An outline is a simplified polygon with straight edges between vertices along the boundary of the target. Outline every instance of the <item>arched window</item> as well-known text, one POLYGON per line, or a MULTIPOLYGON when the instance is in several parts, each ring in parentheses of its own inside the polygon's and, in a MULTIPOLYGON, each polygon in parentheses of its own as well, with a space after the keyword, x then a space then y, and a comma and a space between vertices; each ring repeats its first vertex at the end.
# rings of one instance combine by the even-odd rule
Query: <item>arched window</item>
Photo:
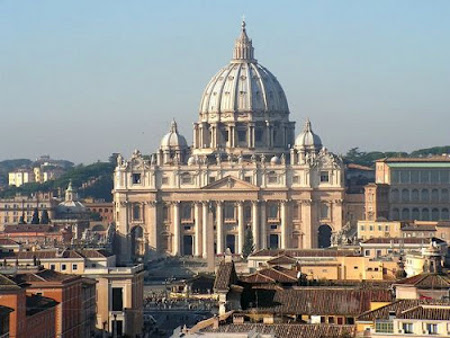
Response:
POLYGON ((418 208, 413 208, 412 211, 412 220, 420 220, 420 212, 418 208))
POLYGON ((441 219, 444 220, 449 220, 450 216, 449 218, 450 215, 449 214, 449 209, 447 208, 443 208, 441 211, 441 219))
POLYGON ((441 192, 441 202, 447 203, 448 201, 449 203, 449 193, 448 189, 442 189, 441 192))
POLYGON ((424 202, 429 202, 429 193, 428 189, 422 189, 421 194, 421 201, 424 202))
POLYGON ((392 220, 398 221, 400 217, 399 213, 399 209, 398 208, 394 208, 392 211, 392 220))
POLYGON ((417 189, 413 189, 412 192, 411 196, 411 200, 414 202, 419 202, 420 199, 419 192, 417 189))
POLYGON ((403 189, 402 192, 402 202, 409 202, 410 198, 409 197, 409 193, 408 189, 403 189))
POLYGON ((432 216, 431 214, 432 221, 438 221, 440 217, 439 213, 439 209, 435 208, 433 208, 432 211, 432 216))
POLYGON ((403 208, 402 211, 402 220, 409 220, 410 218, 410 212, 408 208, 403 208))
POLYGON ((399 201, 399 191, 397 189, 393 189, 391 192, 391 202, 395 202, 394 203, 399 201))
POLYGON ((318 247, 321 248, 326 248, 330 246, 331 244, 331 239, 332 229, 329 225, 325 224, 323 225, 321 225, 318 229, 318 247))
POLYGON ((427 208, 423 208, 422 211, 422 220, 426 221, 430 220, 430 216, 429 209, 427 208))
POLYGON ((431 196, 431 201, 435 203, 438 202, 439 202, 439 193, 437 189, 432 189, 431 196))
POLYGON ((141 220, 141 206, 138 204, 134 204, 133 207, 133 213, 132 211, 133 220, 138 221, 136 220, 141 220))

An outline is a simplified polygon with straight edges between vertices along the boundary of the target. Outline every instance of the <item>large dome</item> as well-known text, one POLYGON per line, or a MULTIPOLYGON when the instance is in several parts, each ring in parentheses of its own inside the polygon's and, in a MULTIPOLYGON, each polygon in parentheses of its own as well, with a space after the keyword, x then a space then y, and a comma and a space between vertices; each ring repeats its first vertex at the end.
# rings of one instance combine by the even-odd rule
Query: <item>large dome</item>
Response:
POLYGON ((229 64, 223 68, 211 79, 203 93, 200 105, 200 114, 239 112, 264 112, 288 114, 289 110, 287 100, 284 92, 280 84, 274 75, 264 67, 257 63, 253 56, 253 50, 252 41, 248 38, 245 27, 245 22, 243 22, 241 36, 236 40, 233 58, 229 64))

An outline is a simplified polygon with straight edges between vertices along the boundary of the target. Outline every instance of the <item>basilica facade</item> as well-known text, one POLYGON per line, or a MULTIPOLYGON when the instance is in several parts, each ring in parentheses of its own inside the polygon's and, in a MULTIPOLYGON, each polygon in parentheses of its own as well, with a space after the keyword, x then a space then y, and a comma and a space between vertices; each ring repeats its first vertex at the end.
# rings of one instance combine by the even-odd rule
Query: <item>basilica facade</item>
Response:
POLYGON ((138 258, 147 259, 153 255, 191 255, 205 258, 209 255, 221 254, 227 249, 236 254, 241 254, 245 238, 251 232, 255 249, 268 248, 313 248, 329 246, 332 233, 340 231, 343 225, 344 169, 341 159, 328 151, 322 144, 320 137, 313 132, 311 122, 307 119, 299 135, 295 135, 295 122, 289 120, 290 113, 285 93, 275 76, 254 58, 254 49, 243 21, 241 33, 235 43, 232 60, 213 77, 207 85, 201 98, 198 119, 194 124, 192 145, 181 135, 176 122, 172 121, 169 132, 162 138, 159 149, 148 157, 136 150, 128 160, 118 155, 114 178, 115 221, 121 261, 125 262, 138 258))

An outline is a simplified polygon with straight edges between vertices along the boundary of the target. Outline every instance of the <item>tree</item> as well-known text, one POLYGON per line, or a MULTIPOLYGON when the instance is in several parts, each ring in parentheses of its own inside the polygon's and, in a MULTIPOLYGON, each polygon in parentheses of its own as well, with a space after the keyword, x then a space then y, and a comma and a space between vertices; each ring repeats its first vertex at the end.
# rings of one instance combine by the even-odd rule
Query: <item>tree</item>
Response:
POLYGON ((41 214, 41 222, 39 223, 44 224, 49 224, 50 220, 49 218, 48 211, 45 209, 44 209, 41 214))
POLYGON ((244 242, 242 250, 243 257, 246 258, 254 251, 254 243, 253 236, 250 226, 246 231, 244 237, 244 242))
POLYGON ((32 219, 31 224, 39 224, 40 221, 38 212, 38 208, 35 208, 34 211, 32 219))

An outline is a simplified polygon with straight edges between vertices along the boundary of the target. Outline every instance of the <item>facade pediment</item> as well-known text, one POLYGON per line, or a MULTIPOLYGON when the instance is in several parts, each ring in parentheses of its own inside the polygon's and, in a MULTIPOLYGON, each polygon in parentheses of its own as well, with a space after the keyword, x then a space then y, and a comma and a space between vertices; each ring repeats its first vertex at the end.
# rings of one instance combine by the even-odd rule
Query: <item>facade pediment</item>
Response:
POLYGON ((227 176, 210 184, 206 186, 202 187, 202 189, 207 190, 227 190, 231 189, 240 190, 259 190, 260 188, 252 184, 247 182, 231 176, 227 176))

